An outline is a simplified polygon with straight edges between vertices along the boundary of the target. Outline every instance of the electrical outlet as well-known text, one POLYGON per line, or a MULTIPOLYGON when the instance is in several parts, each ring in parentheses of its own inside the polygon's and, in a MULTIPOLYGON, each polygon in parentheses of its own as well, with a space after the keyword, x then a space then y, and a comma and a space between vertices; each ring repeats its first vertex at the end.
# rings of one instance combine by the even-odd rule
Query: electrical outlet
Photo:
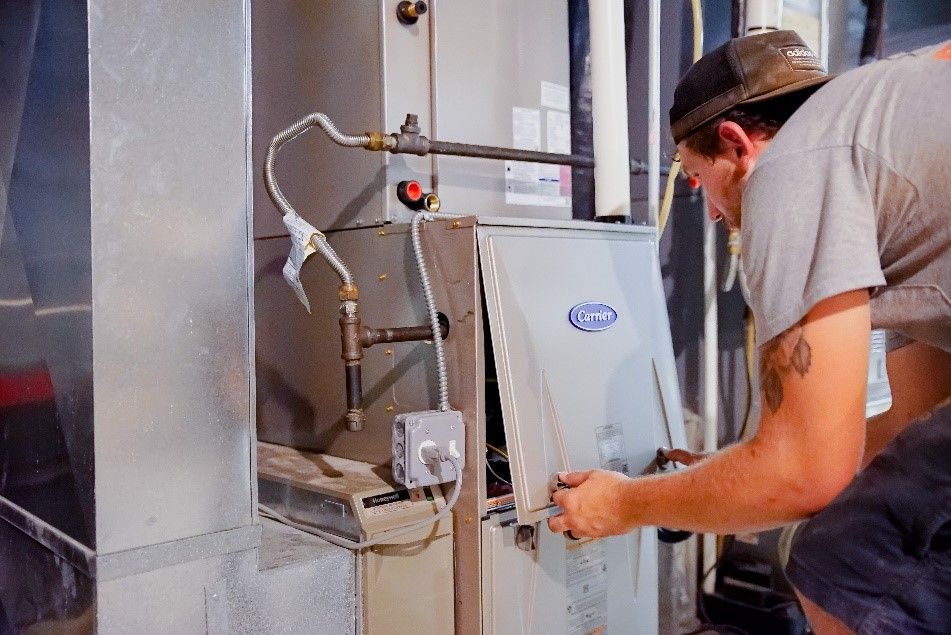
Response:
POLYGON ((409 488, 413 488, 448 482, 456 480, 457 476, 451 462, 447 460, 429 464, 424 460, 424 449, 431 447, 444 450, 457 459, 460 465, 464 465, 464 447, 465 431, 461 412, 435 410, 400 414, 395 417, 392 430, 392 468, 394 480, 409 488))

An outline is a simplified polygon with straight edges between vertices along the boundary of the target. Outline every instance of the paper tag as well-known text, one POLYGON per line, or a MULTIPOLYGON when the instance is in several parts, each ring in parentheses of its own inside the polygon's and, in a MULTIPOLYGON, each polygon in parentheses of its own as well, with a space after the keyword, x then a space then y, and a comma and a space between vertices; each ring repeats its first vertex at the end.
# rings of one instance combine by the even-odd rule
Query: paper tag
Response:
POLYGON ((560 110, 564 111, 568 111, 570 106, 570 94, 568 86, 545 81, 541 81, 540 86, 540 102, 541 106, 560 110))
POLYGON ((546 120, 548 152, 556 153, 571 154, 571 136, 570 115, 564 112, 550 111, 546 111, 546 120))
POLYGON ((284 214, 283 221, 290 234, 291 248, 288 258, 283 268, 283 276, 304 306, 310 312, 309 302, 300 279, 300 274, 303 264, 316 250, 311 241, 314 236, 324 236, 321 232, 311 225, 298 215, 294 213, 284 214))
POLYGON ((536 109, 517 107, 512 107, 512 114, 513 136, 513 148, 536 151, 541 151, 541 136, 540 111, 536 109))

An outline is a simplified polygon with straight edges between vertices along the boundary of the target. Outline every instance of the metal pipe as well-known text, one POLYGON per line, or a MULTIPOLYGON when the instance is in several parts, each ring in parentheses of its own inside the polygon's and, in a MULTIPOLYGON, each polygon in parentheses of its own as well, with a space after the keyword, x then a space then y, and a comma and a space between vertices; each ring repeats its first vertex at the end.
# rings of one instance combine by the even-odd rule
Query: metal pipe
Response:
POLYGON ((860 64, 863 65, 881 58, 883 50, 885 23, 885 0, 868 0, 866 18, 860 54, 860 64))
MULTIPOLYGON (((361 344, 365 349, 381 343, 388 343, 431 340, 432 336, 432 329, 429 324, 419 326, 386 328, 378 328, 362 327, 361 344)), ((440 330, 441 336, 444 340, 448 337, 449 327, 447 322, 440 321, 440 330)))
POLYGON ((519 161, 564 165, 575 167, 591 168, 595 166, 595 161, 593 157, 570 154, 551 153, 518 149, 432 140, 428 140, 430 154, 519 161))
POLYGON ((347 405, 346 422, 349 430, 354 432, 362 430, 365 418, 363 413, 362 396, 362 366, 360 361, 348 363, 345 367, 346 389, 347 405))
MULTIPOLYGON (((630 216, 630 185, 626 65, 623 3, 618 0, 589 0, 591 56, 592 105, 595 189, 595 217, 630 216)), ((659 11, 659 0, 651 0, 651 21, 655 19, 654 13, 659 11)), ((649 155, 648 162, 656 170, 660 161, 649 155)))
MULTIPOLYGON (((716 264, 716 224, 706 212, 707 208, 706 197, 700 192, 704 219, 703 262, 704 317, 703 328, 704 337, 703 346, 703 418, 704 424, 703 453, 715 452, 718 444, 718 395, 719 391, 718 358, 718 314, 716 264)), ((703 562, 702 571, 706 572, 716 565, 716 536, 712 534, 704 534, 702 539, 703 549, 703 562)), ((714 576, 703 581, 705 591, 709 593, 713 592, 714 576)))

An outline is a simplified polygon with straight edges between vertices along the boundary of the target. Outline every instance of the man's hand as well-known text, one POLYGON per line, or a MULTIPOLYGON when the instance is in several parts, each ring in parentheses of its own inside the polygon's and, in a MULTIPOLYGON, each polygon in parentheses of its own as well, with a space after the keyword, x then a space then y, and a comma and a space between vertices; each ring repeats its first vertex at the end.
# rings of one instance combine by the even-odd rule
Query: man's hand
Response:
POLYGON ((629 519, 628 509, 625 503, 624 490, 632 480, 618 472, 599 470, 563 473, 559 475, 561 481, 570 488, 555 491, 551 499, 565 511, 562 515, 549 518, 548 525, 553 532, 571 531, 575 538, 592 537, 600 537, 624 534, 635 526, 629 519))

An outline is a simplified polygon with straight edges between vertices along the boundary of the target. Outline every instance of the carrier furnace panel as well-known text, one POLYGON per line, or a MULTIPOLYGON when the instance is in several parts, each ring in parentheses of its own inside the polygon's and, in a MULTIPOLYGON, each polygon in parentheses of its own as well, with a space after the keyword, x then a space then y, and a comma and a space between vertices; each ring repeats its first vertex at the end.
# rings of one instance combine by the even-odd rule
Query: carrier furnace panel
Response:
POLYGON ((478 228, 479 252, 517 513, 496 515, 483 523, 483 633, 587 634, 593 632, 655 632, 657 627, 656 531, 652 528, 598 541, 575 541, 550 533, 544 520, 555 511, 550 501, 552 478, 559 471, 600 467, 634 476, 651 470, 658 446, 684 447, 681 409, 653 232, 576 223, 574 228, 484 225, 478 228))

